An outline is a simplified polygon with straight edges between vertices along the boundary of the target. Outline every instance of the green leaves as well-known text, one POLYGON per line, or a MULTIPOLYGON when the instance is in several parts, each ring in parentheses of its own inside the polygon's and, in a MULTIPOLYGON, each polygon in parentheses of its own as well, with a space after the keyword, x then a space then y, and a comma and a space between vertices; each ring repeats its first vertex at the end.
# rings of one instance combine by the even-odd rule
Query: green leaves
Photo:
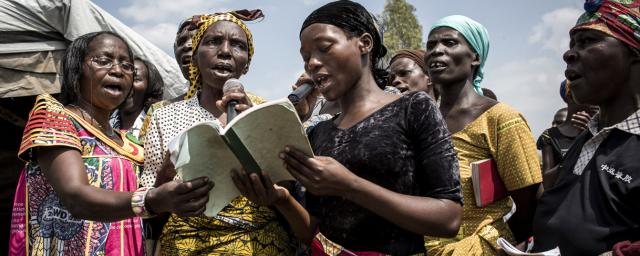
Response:
POLYGON ((388 60, 395 54, 397 50, 404 49, 419 49, 424 48, 422 37, 422 28, 415 15, 415 7, 403 0, 387 0, 382 15, 382 25, 384 33, 384 45, 387 47, 388 51, 386 58, 388 60))

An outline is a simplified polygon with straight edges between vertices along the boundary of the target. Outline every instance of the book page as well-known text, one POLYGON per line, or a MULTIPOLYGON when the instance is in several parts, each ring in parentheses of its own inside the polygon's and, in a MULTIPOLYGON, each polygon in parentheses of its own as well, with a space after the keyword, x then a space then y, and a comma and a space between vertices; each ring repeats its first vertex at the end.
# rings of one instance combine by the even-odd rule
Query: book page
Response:
POLYGON ((196 125, 179 135, 170 143, 169 150, 173 157, 176 170, 181 177, 185 181, 200 177, 205 176, 215 183, 209 194, 209 201, 207 202, 205 215, 210 217, 214 216, 240 194, 231 178, 231 169, 240 169, 243 167, 230 150, 223 139, 219 134, 220 127, 215 122, 204 122, 196 125), (178 149, 172 149, 172 145, 179 145, 178 149))
POLYGON ((312 150, 310 145, 294 107, 288 99, 281 99, 256 106, 246 112, 244 112, 233 120, 226 129, 232 129, 244 145, 261 169, 267 171, 275 183, 284 180, 295 180, 284 167, 283 162, 277 155, 284 150, 286 145, 290 145, 301 150, 307 154, 313 156, 312 150))
POLYGON ((556 247, 552 249, 547 251, 534 253, 524 252, 520 250, 514 246, 505 239, 501 237, 497 240, 498 247, 499 246, 507 255, 518 256, 560 256, 560 251, 558 247, 556 247))

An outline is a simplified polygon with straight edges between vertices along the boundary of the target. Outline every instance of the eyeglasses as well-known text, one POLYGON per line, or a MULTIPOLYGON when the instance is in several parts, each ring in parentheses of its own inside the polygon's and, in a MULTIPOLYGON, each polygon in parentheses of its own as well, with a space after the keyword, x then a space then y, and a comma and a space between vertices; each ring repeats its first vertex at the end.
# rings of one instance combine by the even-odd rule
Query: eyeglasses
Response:
POLYGON ((92 57, 90 62, 94 63, 97 68, 111 69, 114 65, 119 65, 124 73, 131 74, 135 73, 135 67, 132 63, 124 61, 117 63, 112 59, 107 57, 92 57))

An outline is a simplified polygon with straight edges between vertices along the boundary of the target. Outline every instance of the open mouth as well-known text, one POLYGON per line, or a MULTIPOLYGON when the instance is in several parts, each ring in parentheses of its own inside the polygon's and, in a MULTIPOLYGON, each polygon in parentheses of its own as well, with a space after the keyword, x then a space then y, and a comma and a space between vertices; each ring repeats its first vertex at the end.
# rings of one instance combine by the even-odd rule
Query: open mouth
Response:
POLYGON ((328 85, 329 84, 328 75, 323 74, 319 74, 314 77, 314 79, 313 79, 317 89, 320 90, 321 90, 325 89, 328 85))
POLYGON ((188 66, 191 62, 191 55, 187 54, 184 55, 183 54, 180 60, 180 65, 183 66, 188 66))
POLYGON ((220 74, 229 74, 233 73, 233 66, 227 63, 219 63, 214 65, 213 70, 220 74))
POLYGON ((429 69, 433 71, 441 71, 447 68, 447 66, 444 62, 435 60, 429 63, 429 69))
POLYGON ((117 84, 107 84, 105 85, 104 86, 105 90, 112 94, 121 94, 123 93, 123 89, 121 85, 117 84))

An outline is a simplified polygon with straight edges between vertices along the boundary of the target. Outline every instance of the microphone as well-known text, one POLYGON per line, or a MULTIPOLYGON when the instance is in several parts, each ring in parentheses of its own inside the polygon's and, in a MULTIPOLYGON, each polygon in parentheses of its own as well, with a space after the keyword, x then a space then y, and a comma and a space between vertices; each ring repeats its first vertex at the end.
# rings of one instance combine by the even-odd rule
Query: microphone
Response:
POLYGON ((297 105, 301 100, 305 98, 313 91, 314 85, 310 83, 306 82, 305 82, 290 94, 288 95, 288 99, 294 104, 292 105, 297 105))
MULTIPOLYGON (((223 91, 223 95, 230 93, 237 90, 244 91, 244 88, 242 84, 238 79, 232 78, 230 79, 229 79, 224 83, 222 91, 223 91)), ((234 118, 237 116, 237 112, 234 107, 240 103, 236 100, 233 99, 228 101, 226 106, 227 120, 227 124, 234 118)))

